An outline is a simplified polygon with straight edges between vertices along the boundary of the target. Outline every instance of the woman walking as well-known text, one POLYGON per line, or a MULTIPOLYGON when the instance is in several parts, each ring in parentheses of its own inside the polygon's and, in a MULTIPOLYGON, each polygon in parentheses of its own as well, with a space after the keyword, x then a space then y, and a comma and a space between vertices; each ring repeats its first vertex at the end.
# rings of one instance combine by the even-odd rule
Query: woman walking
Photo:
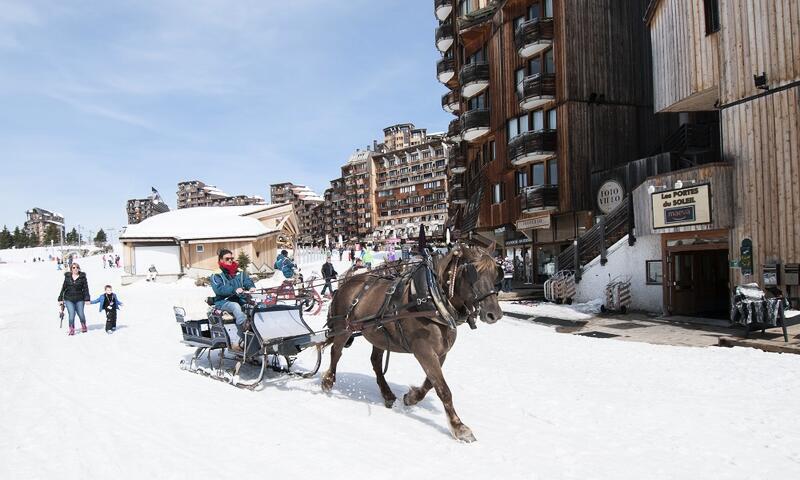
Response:
POLYGON ((89 303, 91 299, 89 293, 88 284, 85 273, 81 271, 79 263, 73 262, 69 271, 64 274, 64 281, 58 299, 60 305, 66 306, 68 312, 69 326, 69 335, 74 335, 74 318, 77 311, 81 324, 81 330, 83 333, 87 332, 86 321, 84 311, 84 305, 89 303))

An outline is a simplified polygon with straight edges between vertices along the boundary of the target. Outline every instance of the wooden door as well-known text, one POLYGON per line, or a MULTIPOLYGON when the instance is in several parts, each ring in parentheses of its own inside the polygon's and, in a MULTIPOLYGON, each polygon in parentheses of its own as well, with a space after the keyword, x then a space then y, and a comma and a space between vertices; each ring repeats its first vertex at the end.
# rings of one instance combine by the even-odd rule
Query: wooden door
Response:
POLYGON ((691 252, 679 252, 670 255, 670 260, 671 268, 670 277, 671 283, 670 287, 671 293, 671 313, 677 315, 693 315, 696 311, 696 299, 698 288, 697 282, 698 274, 697 257, 695 253, 691 252))

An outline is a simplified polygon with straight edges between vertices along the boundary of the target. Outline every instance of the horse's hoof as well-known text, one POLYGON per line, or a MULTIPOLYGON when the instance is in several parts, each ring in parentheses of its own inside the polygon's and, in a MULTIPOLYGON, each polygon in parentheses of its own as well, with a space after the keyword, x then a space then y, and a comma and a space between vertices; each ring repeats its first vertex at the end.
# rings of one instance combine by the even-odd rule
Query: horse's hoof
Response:
POLYGON ((403 401, 404 405, 408 406, 412 406, 417 403, 410 398, 410 394, 411 392, 404 394, 403 399, 403 401))
POLYGON ((392 398, 390 399, 384 399, 384 403, 386 408, 392 408, 396 400, 396 398, 392 398))
POLYGON ((464 425, 463 425, 455 431, 454 430, 454 435, 457 440, 461 442, 467 443, 471 443, 477 440, 473 434, 470 428, 464 425))
POLYGON ((334 382, 334 380, 327 376, 324 376, 321 381, 321 387, 324 393, 330 393, 332 389, 334 382))

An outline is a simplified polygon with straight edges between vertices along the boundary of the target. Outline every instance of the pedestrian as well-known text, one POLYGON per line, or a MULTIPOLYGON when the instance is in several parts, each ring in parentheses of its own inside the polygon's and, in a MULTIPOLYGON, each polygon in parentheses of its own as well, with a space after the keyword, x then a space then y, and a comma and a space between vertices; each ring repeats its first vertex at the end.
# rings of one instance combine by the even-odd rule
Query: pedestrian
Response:
POLYGON ((81 323, 81 330, 83 333, 87 332, 86 320, 84 312, 84 305, 89 303, 91 299, 89 293, 88 282, 85 273, 81 271, 80 266, 76 261, 70 264, 70 271, 64 273, 64 281, 60 292, 58 298, 59 305, 66 306, 69 317, 69 335, 74 335, 74 320, 77 312, 81 323))
POLYGON ((356 258, 355 255, 355 249, 352 245, 350 248, 349 256, 350 255, 349 261, 350 261, 352 265, 354 263, 356 258))
POLYGON ((338 250, 339 252, 339 261, 341 262, 343 258, 343 255, 344 249, 341 245, 338 250))
POLYGON ((115 257, 115 264, 116 268, 120 268, 121 267, 120 262, 120 257, 121 256, 117 255, 115 257))
POLYGON ((327 290, 329 293, 328 295, 330 299, 333 293, 332 282, 338 275, 331 262, 331 256, 329 253, 326 258, 326 262, 322 266, 321 272, 325 281, 325 284, 322 290, 321 294, 325 296, 327 290))
POLYGON ((149 281, 156 282, 157 270, 154 264, 151 264, 149 268, 148 267, 148 272, 146 281, 151 282, 149 281))
POLYGON ((103 263, 103 267, 104 269, 107 268, 107 260, 106 255, 103 255, 102 258, 103 263))
POLYGON ((502 290, 505 292, 509 292, 512 290, 511 285, 514 273, 514 264, 509 258, 505 258, 502 262, 503 275, 503 279, 502 290))
POLYGON ((105 285, 105 293, 90 302, 93 304, 98 303, 100 304, 99 309, 102 313, 104 311, 106 315, 106 320, 105 331, 109 334, 116 331, 117 311, 123 304, 112 290, 111 285, 105 285))
POLYGON ((58 258, 56 259, 57 263, 57 270, 60 271, 62 270, 62 262, 60 258, 58 258))
POLYGON ((373 261, 374 260, 373 251, 370 247, 365 247, 363 251, 362 258, 364 264, 368 270, 371 270, 373 261))

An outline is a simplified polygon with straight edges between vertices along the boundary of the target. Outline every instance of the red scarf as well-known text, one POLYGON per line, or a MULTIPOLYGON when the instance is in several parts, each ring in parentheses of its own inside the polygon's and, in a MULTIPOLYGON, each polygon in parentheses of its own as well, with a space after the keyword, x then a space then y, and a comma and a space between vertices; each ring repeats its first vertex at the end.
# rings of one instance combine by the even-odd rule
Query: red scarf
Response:
POLYGON ((233 263, 229 265, 220 261, 219 260, 218 264, 222 270, 228 272, 229 276, 233 277, 235 276, 237 272, 239 267, 237 262, 233 262, 233 263))

